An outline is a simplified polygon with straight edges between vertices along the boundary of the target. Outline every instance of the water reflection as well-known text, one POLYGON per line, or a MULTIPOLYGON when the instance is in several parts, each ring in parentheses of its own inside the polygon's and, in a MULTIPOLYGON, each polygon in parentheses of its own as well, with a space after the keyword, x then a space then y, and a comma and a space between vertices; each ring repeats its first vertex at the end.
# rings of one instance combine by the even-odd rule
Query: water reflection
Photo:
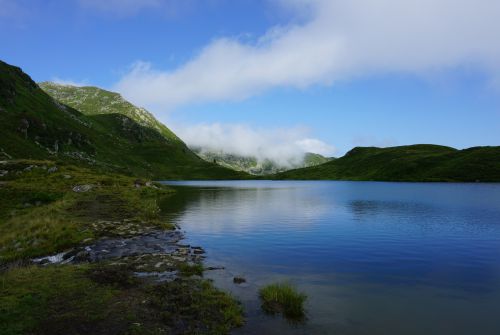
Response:
POLYGON ((298 229, 302 226, 306 226, 323 217, 332 209, 335 203, 322 201, 322 199, 313 195, 306 198, 299 194, 304 190, 293 188, 258 188, 254 189, 242 188, 180 188, 176 194, 164 199, 160 205, 163 211, 169 214, 170 218, 176 220, 182 216, 182 221, 197 222, 197 232, 215 233, 219 232, 241 234, 258 229, 266 229, 266 227, 259 227, 284 221, 291 223, 298 229), (275 223, 269 221, 270 216, 274 218, 275 223))
POLYGON ((203 245, 208 252, 208 262, 214 265, 225 265, 229 271, 208 273, 218 285, 231 291, 243 301, 249 314, 249 324, 237 333, 285 334, 495 334, 500 327, 496 311, 500 310, 500 185, 318 182, 246 182, 223 182, 187 183, 188 187, 176 185, 179 192, 161 202, 162 209, 168 219, 180 225, 188 234, 191 243, 203 245), (260 313, 257 291, 260 286, 279 279, 290 280, 309 294, 308 310, 309 322, 304 326, 292 327, 278 318, 271 318, 260 313), (235 286, 232 282, 233 275, 243 275, 250 283, 245 286, 235 286))

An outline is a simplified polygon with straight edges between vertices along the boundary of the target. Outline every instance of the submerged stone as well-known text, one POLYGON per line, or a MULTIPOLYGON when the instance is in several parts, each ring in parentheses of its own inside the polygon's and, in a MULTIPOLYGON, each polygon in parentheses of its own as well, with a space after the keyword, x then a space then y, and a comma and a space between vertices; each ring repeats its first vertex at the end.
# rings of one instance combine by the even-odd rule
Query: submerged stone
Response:
POLYGON ((233 278, 233 282, 236 284, 241 284, 246 282, 246 279, 240 276, 237 276, 233 278))

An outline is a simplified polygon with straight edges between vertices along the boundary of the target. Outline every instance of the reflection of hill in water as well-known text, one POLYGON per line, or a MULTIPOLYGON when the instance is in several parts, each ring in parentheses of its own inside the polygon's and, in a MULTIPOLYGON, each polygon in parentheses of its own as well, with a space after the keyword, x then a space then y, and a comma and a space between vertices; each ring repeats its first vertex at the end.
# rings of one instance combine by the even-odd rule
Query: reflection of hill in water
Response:
POLYGON ((332 202, 309 193, 307 189, 290 187, 261 187, 257 188, 217 187, 175 187, 177 193, 163 199, 159 205, 166 218, 175 223, 196 223, 198 229, 238 231, 250 230, 270 224, 277 224, 284 221, 295 226, 308 225, 314 220, 318 219, 334 206, 332 202))

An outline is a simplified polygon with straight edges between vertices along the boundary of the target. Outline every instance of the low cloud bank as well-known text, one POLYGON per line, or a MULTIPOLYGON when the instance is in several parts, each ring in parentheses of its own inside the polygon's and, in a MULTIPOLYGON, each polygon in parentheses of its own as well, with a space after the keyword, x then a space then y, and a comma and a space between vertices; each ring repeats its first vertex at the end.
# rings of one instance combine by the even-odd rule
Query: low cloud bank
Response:
POLYGON ((306 128, 255 129, 247 125, 239 124, 227 124, 215 123, 213 124, 200 124, 192 126, 178 127, 173 128, 176 132, 189 146, 201 148, 208 151, 224 152, 224 153, 255 157, 258 161, 270 160, 282 166, 286 167, 301 163, 305 153, 310 152, 317 153, 326 156, 331 156, 335 151, 334 147, 325 143, 320 140, 309 137, 309 133, 306 128))

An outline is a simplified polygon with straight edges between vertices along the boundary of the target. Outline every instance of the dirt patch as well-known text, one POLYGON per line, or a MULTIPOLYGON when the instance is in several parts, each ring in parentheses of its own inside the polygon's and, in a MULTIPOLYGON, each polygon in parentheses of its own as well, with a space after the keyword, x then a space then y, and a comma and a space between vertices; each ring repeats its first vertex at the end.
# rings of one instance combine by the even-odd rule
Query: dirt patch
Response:
POLYGON ((84 199, 79 200, 67 210, 73 215, 79 218, 93 221, 94 220, 120 220, 128 217, 132 217, 134 213, 129 209, 129 205, 126 202, 119 198, 110 194, 104 194, 106 195, 89 196, 84 199))

